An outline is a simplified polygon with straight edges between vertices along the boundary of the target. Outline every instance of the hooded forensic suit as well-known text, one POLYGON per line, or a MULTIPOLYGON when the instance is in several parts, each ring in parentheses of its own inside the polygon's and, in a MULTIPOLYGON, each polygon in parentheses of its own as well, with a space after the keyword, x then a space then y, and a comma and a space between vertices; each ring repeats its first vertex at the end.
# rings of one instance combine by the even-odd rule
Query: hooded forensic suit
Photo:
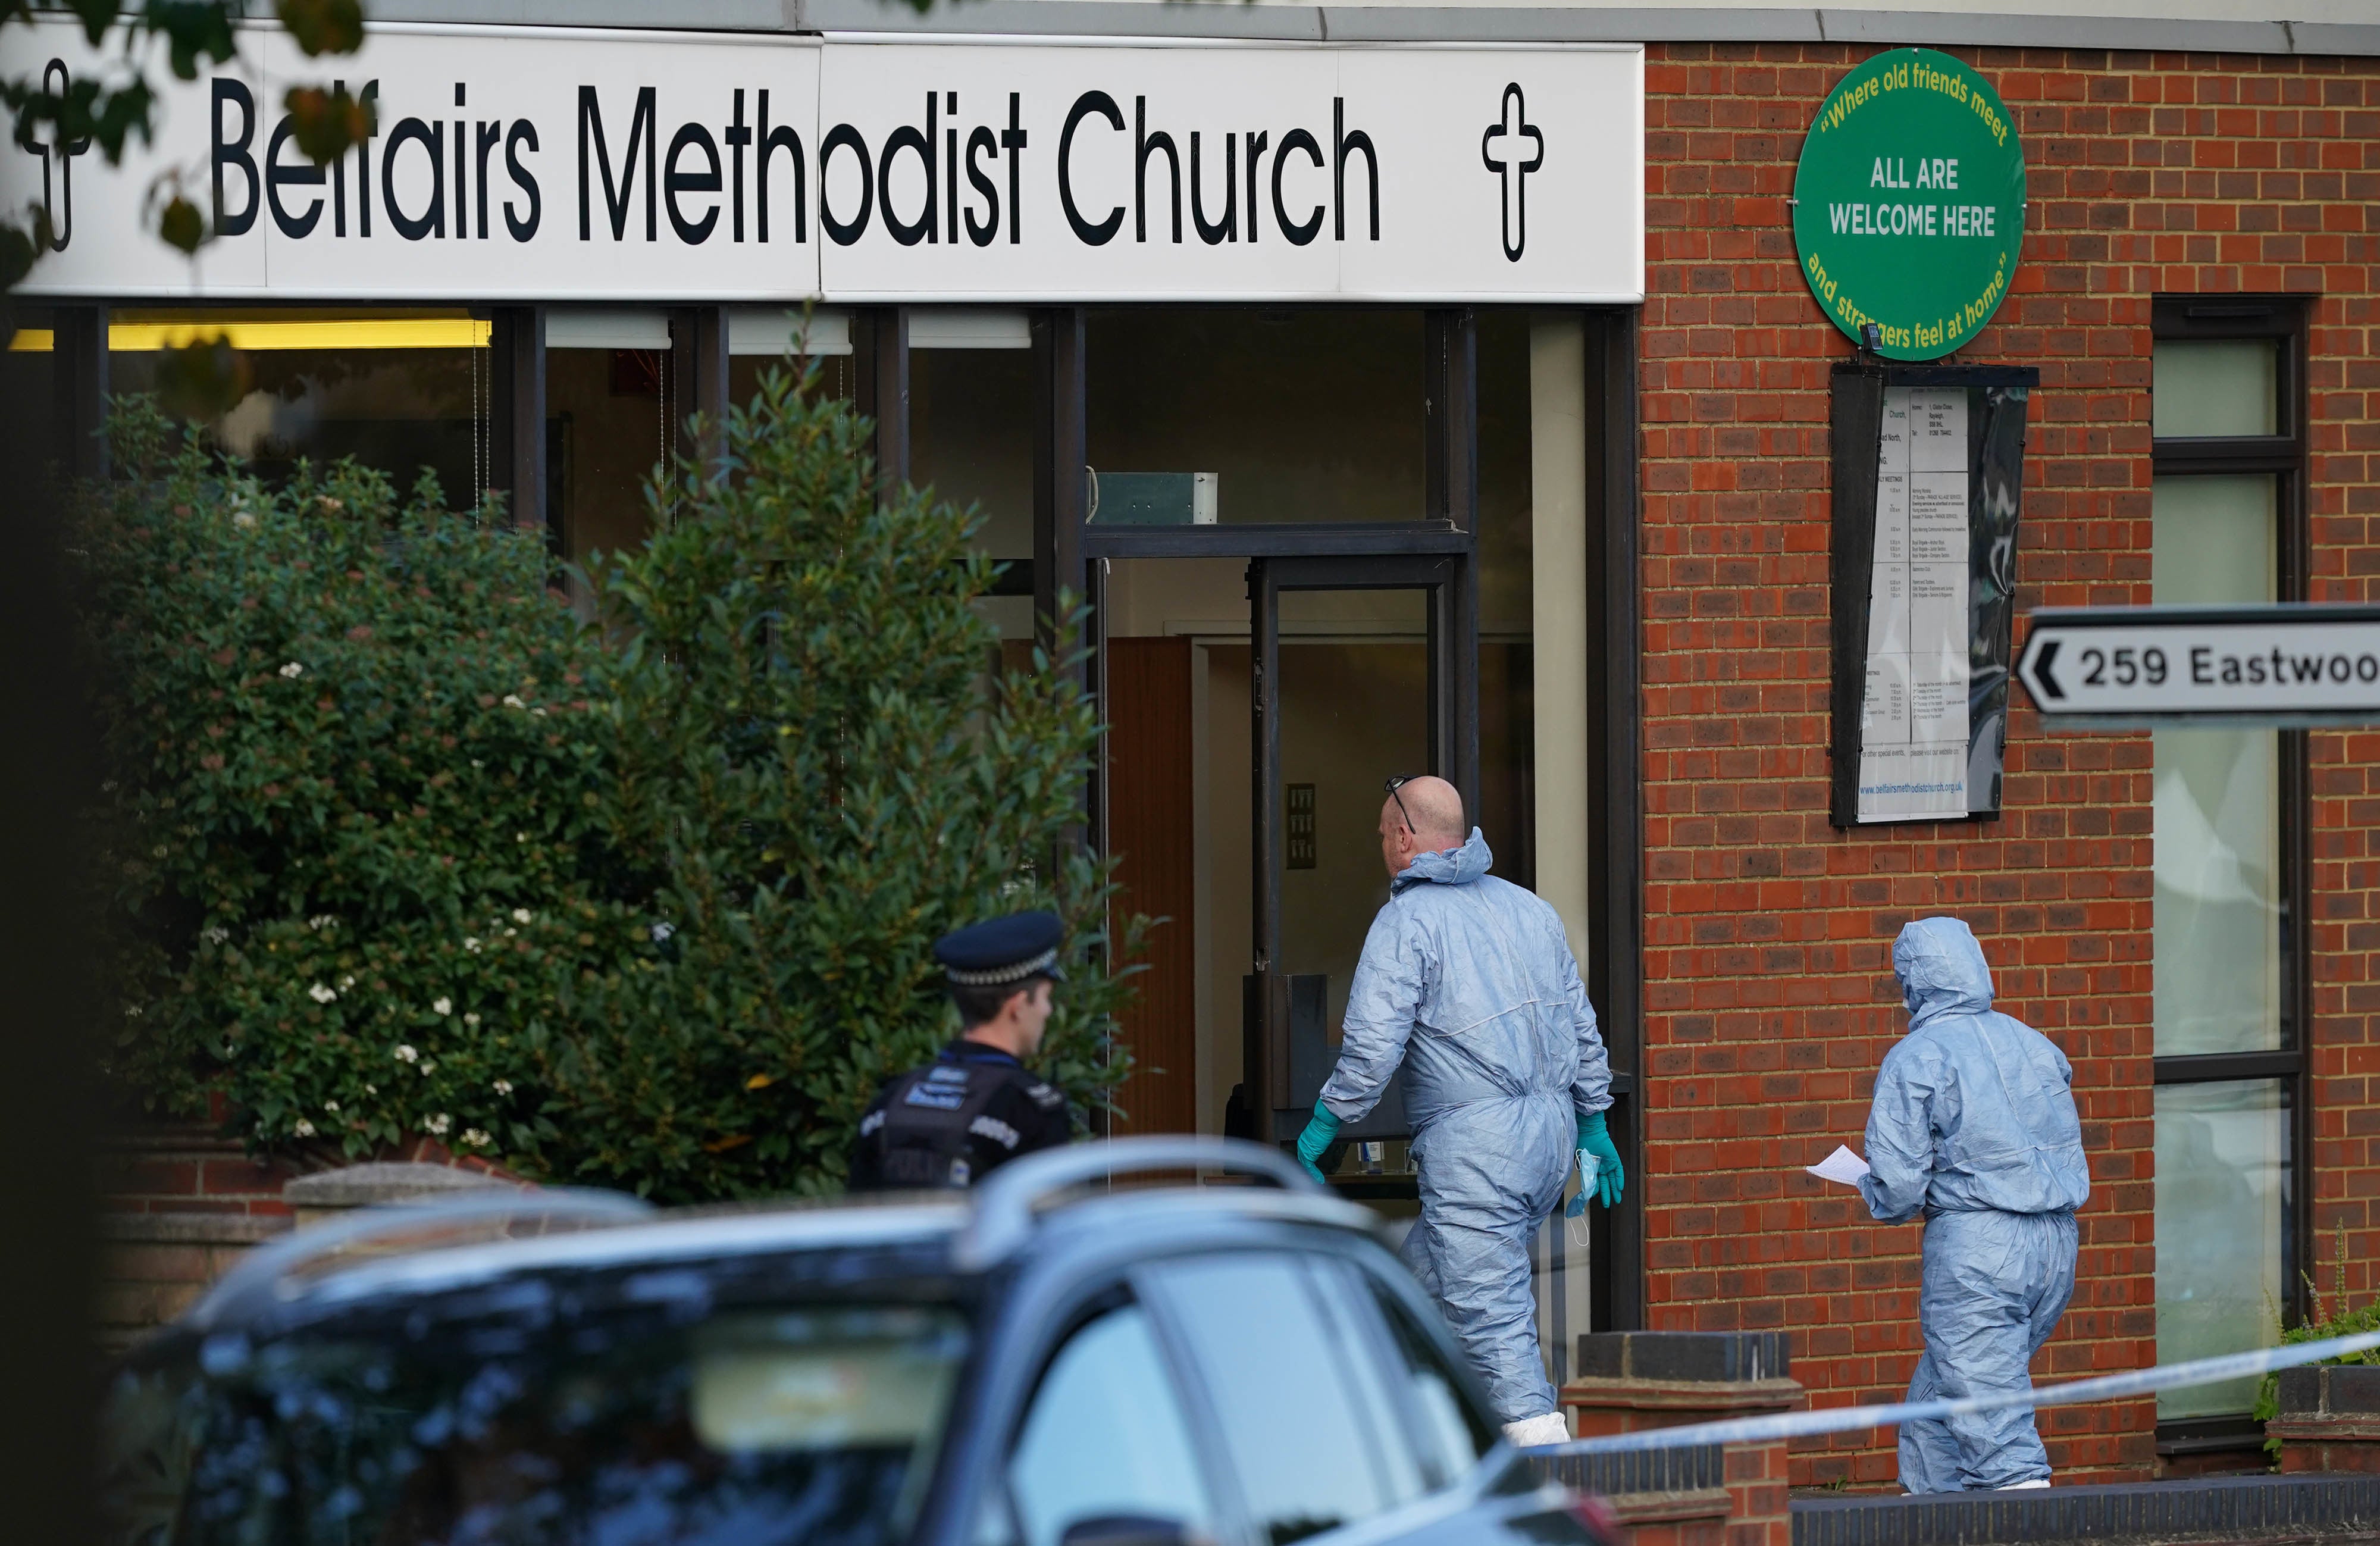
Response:
POLYGON ((1487 873, 1493 858, 1476 828, 1460 849, 1419 854, 1391 883, 1391 895, 1372 925, 1350 988, 1342 1053, 1320 1103, 1344 1123, 1367 1115, 1402 1063, 1422 1211, 1401 1253, 1442 1310, 1485 1383, 1499 1418, 1509 1423, 1552 1414, 1557 1401, 1540 1359, 1531 1287, 1530 1235, 1559 1205, 1572 1163, 1578 1117, 1610 1106, 1609 1061, 1558 914, 1536 895, 1487 873))
MULTIPOLYGON (((1888 1223, 1925 1218, 1920 1316, 1925 1348, 1908 1390, 1910 1402, 2030 1389, 2029 1358, 2051 1335, 2073 1290, 2078 1236, 2073 1212, 2088 1197, 2088 1177, 2068 1058, 2040 1032, 1991 1008, 1993 991, 1984 954, 1963 921, 1936 917, 1910 923, 1895 942, 1893 960, 1911 1019, 1909 1034, 1888 1053, 1877 1077, 1865 1139, 1870 1173, 1857 1184, 1875 1218, 1888 1223)), ((2046 1485, 2050 1468, 2030 1409, 2010 1408, 1966 1418, 1904 1423, 1899 1440, 1900 1480, 1911 1493, 2046 1485)))

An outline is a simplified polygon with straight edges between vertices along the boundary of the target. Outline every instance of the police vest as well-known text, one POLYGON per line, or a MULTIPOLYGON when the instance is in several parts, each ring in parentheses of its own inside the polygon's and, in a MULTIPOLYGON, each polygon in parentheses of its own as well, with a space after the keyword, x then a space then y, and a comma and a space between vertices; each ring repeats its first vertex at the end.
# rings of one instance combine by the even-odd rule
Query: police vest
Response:
POLYGON ((965 1187, 996 1164, 1022 1150, 1017 1128, 987 1109, 1012 1090, 1029 1107, 1062 1106, 1062 1099, 1051 1087, 1022 1068, 1004 1062, 941 1060, 898 1076, 860 1125, 856 1148, 874 1161, 873 1185, 888 1189, 965 1187))

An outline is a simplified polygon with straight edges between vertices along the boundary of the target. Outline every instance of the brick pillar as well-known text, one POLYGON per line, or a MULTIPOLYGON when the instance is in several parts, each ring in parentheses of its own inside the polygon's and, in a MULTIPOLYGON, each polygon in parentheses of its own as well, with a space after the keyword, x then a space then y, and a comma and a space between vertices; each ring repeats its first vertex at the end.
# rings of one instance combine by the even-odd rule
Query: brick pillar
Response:
POLYGON ((2380 1366, 2308 1366, 2278 1371, 2278 1413, 2265 1424, 2267 1436, 2281 1440, 2280 1468, 2283 1472, 2380 1472, 2380 1366))
MULTIPOLYGON (((1577 1375, 1559 1394, 1579 1437, 1612 1435, 1800 1409, 1803 1390, 1792 1378, 1783 1333, 1591 1333, 1578 1338, 1577 1375)), ((1779 1442, 1726 1446, 1723 1467, 1726 1546, 1791 1546, 1786 1443, 1779 1442)), ((1616 1511, 1641 1540, 1669 1532, 1645 1528, 1664 1521, 1664 1500, 1620 1493, 1610 1499, 1616 1511)))

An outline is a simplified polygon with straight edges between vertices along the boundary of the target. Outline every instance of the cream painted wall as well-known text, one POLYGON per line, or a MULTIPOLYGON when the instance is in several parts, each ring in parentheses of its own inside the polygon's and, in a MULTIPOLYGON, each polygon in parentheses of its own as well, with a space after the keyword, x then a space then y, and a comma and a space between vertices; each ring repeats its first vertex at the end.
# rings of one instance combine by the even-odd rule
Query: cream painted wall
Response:
POLYGON ((1588 688, 1590 669, 1586 621, 1586 371, 1585 319, 1574 313, 1546 313, 1532 321, 1530 342, 1532 607, 1535 729, 1536 890, 1562 918, 1572 953, 1585 967, 1588 941, 1588 688))

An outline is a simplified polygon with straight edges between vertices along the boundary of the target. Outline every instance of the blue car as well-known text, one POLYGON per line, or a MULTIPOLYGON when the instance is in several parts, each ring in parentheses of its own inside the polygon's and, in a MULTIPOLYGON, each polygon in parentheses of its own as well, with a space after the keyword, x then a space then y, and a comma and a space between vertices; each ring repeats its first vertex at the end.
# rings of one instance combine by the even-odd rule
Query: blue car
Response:
POLYGON ((110 1391, 105 1478, 113 1541, 145 1546, 1281 1546, 1296 1540, 1600 1546, 1611 1537, 1598 1505, 1547 1483, 1500 1436, 1438 1313, 1375 1235, 1373 1214, 1323 1194, 1277 1153, 1229 1141, 1148 1138, 1050 1151, 1006 1165, 975 1192, 761 1211, 662 1212, 609 1194, 532 1192, 363 1214, 264 1248, 127 1360, 110 1391))

